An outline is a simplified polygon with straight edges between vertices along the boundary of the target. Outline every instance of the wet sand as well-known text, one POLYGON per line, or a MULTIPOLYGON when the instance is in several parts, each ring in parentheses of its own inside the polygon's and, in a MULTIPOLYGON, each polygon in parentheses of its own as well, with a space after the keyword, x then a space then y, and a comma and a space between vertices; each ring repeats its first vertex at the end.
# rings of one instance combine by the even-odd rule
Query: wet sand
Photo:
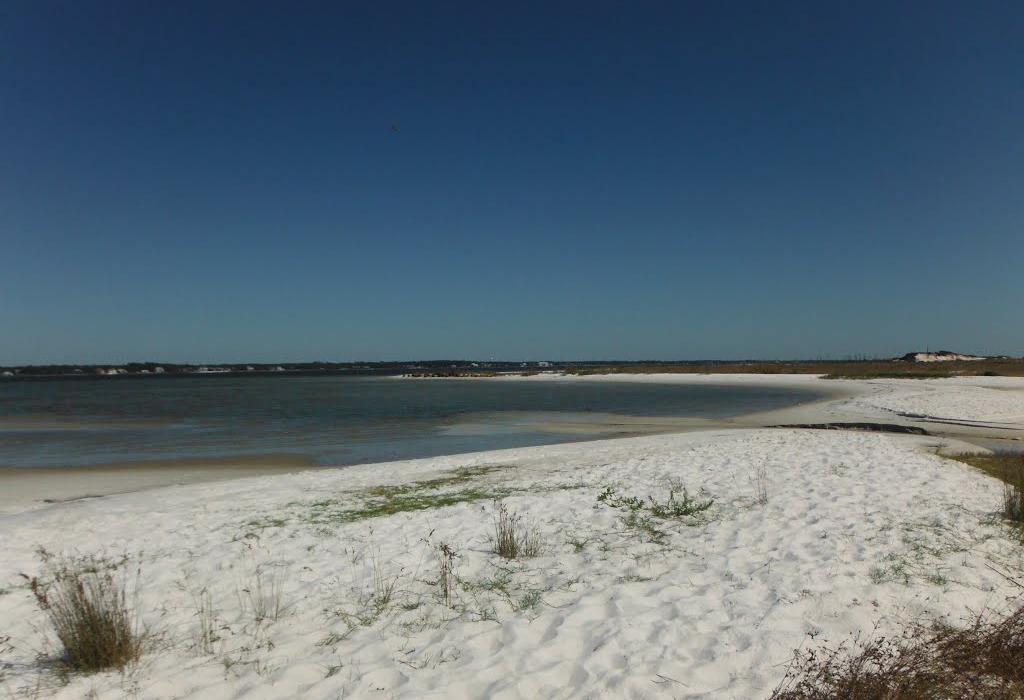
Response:
POLYGON ((314 467, 313 461, 302 456, 286 454, 270 454, 241 457, 139 461, 86 467, 24 468, 0 468, 0 512, 7 513, 26 510, 47 504, 67 502, 166 486, 221 481, 238 478, 298 471, 314 467))

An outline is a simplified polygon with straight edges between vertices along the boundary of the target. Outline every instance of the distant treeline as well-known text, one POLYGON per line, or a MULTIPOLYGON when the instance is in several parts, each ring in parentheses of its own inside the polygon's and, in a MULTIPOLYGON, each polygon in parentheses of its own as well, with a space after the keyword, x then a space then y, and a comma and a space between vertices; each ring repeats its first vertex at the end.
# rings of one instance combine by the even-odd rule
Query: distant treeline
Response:
MULTIPOLYGON (((324 373, 332 372, 398 374, 413 373, 453 373, 489 371, 504 372, 541 367, 539 362, 478 362, 466 360, 430 360, 413 362, 384 361, 368 362, 331 362, 219 363, 187 364, 164 362, 132 362, 121 364, 60 364, 13 366, 0 366, 0 373, 4 376, 61 376, 140 375, 170 375, 216 373, 279 373, 283 372, 324 373)), ((551 368, 555 363, 542 363, 545 368, 551 368)))
POLYGON ((132 362, 119 365, 68 364, 0 367, 0 377, 26 377, 149 376, 165 376, 207 374, 268 374, 272 373, 327 374, 404 375, 428 377, 489 376, 510 372, 526 374, 549 371, 577 374, 628 373, 693 373, 818 374, 833 378, 907 377, 924 378, 970 375, 987 375, 1024 376, 1024 359, 1008 358, 994 358, 980 361, 914 362, 897 359, 852 359, 837 361, 815 360, 765 361, 761 360, 635 361, 500 361, 436 360, 412 362, 309 362, 190 364, 150 362, 132 362))

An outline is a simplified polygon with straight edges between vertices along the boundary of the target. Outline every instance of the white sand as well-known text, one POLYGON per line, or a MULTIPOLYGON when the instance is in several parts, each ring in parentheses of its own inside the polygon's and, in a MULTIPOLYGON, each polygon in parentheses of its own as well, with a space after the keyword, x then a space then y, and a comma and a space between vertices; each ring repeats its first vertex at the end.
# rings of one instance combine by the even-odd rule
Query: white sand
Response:
POLYGON ((928 380, 904 380, 898 384, 898 389, 866 399, 868 405, 889 411, 947 420, 1015 426, 1024 422, 1024 382, 1019 378, 999 377, 995 378, 967 378, 928 380))
MULTIPOLYGON (((973 611, 1004 608, 1018 591, 992 568, 1021 575, 1024 549, 996 516, 999 482, 933 452, 951 440, 836 431, 731 429, 548 446, 163 488, 62 504, 0 517, 0 639, 9 634, 8 650, 0 643, 0 698, 45 686, 37 697, 170 698, 508 697, 763 698, 780 679, 794 648, 859 633, 885 632, 930 615, 960 622, 973 611), (17 573, 39 571, 34 549, 40 545, 55 551, 127 555, 141 565, 137 605, 146 624, 158 634, 144 660, 127 672, 76 676, 64 687, 36 659, 54 649, 43 633, 45 621, 17 573), (505 492, 507 505, 529 516, 544 545, 540 557, 510 563, 489 552, 494 504, 488 499, 339 524, 333 516, 373 500, 366 488, 436 478, 468 465, 500 468, 417 494, 435 496, 473 489, 480 495, 505 492), (624 511, 597 502, 607 484, 624 494, 666 500, 671 479, 717 499, 706 517, 656 520, 657 538, 623 522, 624 511), (447 608, 438 596, 436 547, 444 541, 457 549, 455 603, 447 608), (265 591, 276 587, 286 611, 276 620, 256 622, 248 601, 258 574, 265 591), (196 645, 200 622, 195 602, 205 588, 213 604, 217 640, 205 651, 196 645), (396 584, 390 602, 374 614, 374 569, 396 584), (755 501, 754 476, 760 466, 768 474, 768 504, 755 501)), ((894 411, 1010 423, 1016 409, 995 396, 1016 397, 1024 382, 949 381, 849 383, 849 391, 803 415, 874 417, 894 411)), ((823 382, 814 378, 732 378, 695 381, 823 382)))

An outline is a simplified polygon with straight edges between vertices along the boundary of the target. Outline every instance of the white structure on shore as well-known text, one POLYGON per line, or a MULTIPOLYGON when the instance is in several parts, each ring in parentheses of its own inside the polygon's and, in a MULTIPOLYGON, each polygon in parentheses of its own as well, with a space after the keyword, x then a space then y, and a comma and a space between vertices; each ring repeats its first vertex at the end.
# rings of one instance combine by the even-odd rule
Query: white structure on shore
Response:
POLYGON ((900 360, 914 362, 933 362, 956 361, 982 361, 990 358, 983 356, 978 356, 956 353, 948 351, 940 351, 936 352, 920 352, 906 353, 900 360))

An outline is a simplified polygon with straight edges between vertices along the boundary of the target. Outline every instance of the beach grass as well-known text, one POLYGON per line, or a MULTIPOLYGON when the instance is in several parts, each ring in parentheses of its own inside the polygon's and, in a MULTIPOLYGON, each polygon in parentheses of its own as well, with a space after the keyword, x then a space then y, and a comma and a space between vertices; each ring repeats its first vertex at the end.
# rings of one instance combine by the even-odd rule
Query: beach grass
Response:
POLYGON ((109 566, 108 562, 95 557, 79 557, 55 556, 44 550, 39 551, 44 566, 41 575, 28 578, 29 588, 39 607, 44 612, 61 647, 61 662, 70 670, 87 673, 123 668, 142 655, 144 635, 137 626, 134 614, 129 605, 127 579, 123 572, 109 566))
POLYGON ((969 454, 953 455, 952 458, 974 467, 1002 481, 1003 485, 1001 511, 1004 518, 1019 523, 1024 522, 1024 453, 1016 452, 996 452, 985 454, 969 454))
POLYGON ((494 552, 506 559, 528 558, 537 556, 540 551, 540 541, 538 531, 531 527, 522 515, 508 509, 504 503, 499 503, 494 524, 495 529, 494 552))

